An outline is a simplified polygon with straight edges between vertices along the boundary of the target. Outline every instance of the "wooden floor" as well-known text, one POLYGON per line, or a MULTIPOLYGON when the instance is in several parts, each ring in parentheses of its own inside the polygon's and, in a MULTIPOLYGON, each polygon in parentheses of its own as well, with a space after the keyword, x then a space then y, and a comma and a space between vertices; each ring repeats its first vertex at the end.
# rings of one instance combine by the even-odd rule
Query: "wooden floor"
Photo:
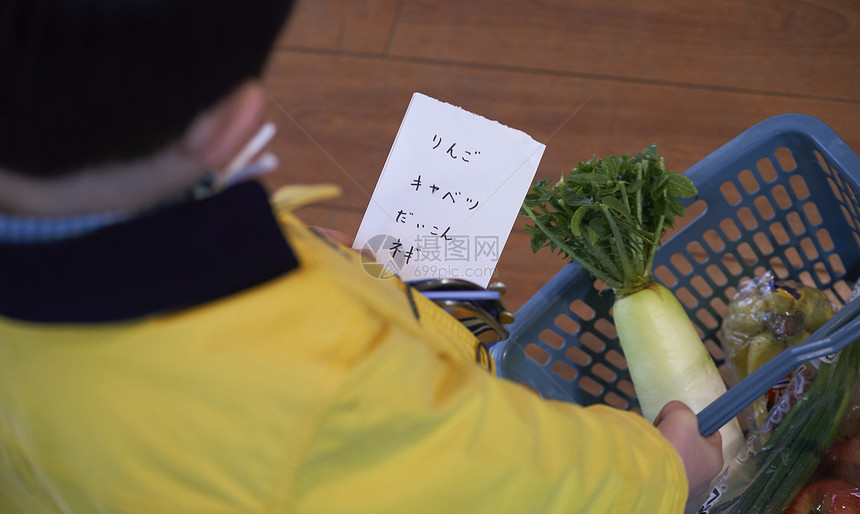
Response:
MULTIPOLYGON (((860 3, 856 0, 655 0, 638 2, 623 0, 303 0, 279 42, 266 76, 271 95, 269 118, 279 126, 272 148, 284 165, 266 179, 272 188, 285 183, 335 182, 344 188, 342 198, 299 211, 304 220, 355 235, 412 93, 421 92, 521 130, 547 146, 537 177, 556 177, 590 156, 637 152, 652 142, 657 143, 669 167, 681 172, 753 124, 774 115, 796 111, 822 119, 856 151, 860 151, 860 3)), ((505 301, 511 310, 517 309, 564 264, 553 254, 532 254, 522 223, 519 219, 500 259, 497 278, 509 286, 505 301)))

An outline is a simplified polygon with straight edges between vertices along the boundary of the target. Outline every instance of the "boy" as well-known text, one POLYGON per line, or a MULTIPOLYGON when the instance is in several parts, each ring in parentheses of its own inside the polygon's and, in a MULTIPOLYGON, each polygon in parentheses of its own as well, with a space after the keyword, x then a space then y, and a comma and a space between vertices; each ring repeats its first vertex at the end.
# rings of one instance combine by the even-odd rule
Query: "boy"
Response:
POLYGON ((698 495, 721 466, 720 437, 700 438, 693 413, 678 402, 668 404, 653 427, 638 416, 604 407, 585 408, 541 399, 517 385, 499 380, 475 364, 476 341, 457 321, 397 281, 370 278, 353 253, 318 237, 287 212, 277 214, 259 184, 247 182, 191 200, 185 193, 213 171, 222 170, 258 128, 265 98, 258 79, 267 52, 290 8, 290 1, 192 0, 12 0, 0 12, 0 214, 0 512, 258 512, 262 511, 393 512, 679 512, 689 492, 698 495))

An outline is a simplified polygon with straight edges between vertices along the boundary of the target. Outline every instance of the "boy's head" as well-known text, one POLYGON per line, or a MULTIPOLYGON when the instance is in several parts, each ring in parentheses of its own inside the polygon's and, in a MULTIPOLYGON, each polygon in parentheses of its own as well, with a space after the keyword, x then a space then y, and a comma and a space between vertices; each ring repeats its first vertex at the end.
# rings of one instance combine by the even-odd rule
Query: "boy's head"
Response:
POLYGON ((150 155, 181 137, 194 119, 248 79, 259 76, 267 54, 291 8, 293 0, 5 0, 0 10, 0 169, 39 178, 58 177, 89 166, 133 160, 150 155))

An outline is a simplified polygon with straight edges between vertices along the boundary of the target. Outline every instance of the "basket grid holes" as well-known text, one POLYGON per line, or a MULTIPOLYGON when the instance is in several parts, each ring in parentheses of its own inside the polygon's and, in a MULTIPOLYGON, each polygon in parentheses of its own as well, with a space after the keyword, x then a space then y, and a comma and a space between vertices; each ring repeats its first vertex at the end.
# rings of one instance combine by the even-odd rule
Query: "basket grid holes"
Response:
MULTIPOLYGON (((568 381, 573 381, 578 375, 577 369, 587 369, 587 375, 580 376, 579 381, 592 376, 585 384, 577 384, 584 390, 597 396, 601 395, 603 386, 611 385, 618 380, 620 372, 626 371, 626 361, 622 354, 614 350, 607 350, 607 343, 618 338, 614 325, 606 318, 598 316, 581 324, 569 316, 563 314, 558 316, 555 321, 556 326, 568 335, 579 335, 580 346, 570 346, 564 352, 564 358, 555 357, 549 368, 557 375, 568 381), (597 392, 598 385, 602 390, 597 392)), ((546 328, 539 335, 540 342, 558 350, 564 346, 565 338, 555 330, 546 328)), ((526 346, 526 356, 540 364, 545 365, 553 359, 549 352, 533 343, 526 346)), ((596 314, 590 307, 581 302, 574 302, 570 307, 590 317, 596 314)))
MULTIPOLYGON (((844 275, 845 267, 838 254, 832 253, 835 247, 827 229, 821 228, 815 231, 815 239, 808 237, 801 239, 799 246, 806 256, 801 256, 793 246, 787 246, 790 239, 781 221, 772 221, 769 226, 770 233, 763 231, 753 233, 751 238, 756 248, 743 240, 743 233, 734 220, 726 218, 720 224, 720 229, 729 241, 736 242, 737 255, 725 251, 720 260, 730 275, 739 276, 757 263, 766 261, 780 278, 787 278, 790 274, 785 263, 786 259, 796 270, 810 263, 815 273, 800 274, 802 282, 824 289, 831 285, 843 296, 849 289, 843 281, 832 284, 832 277, 844 275), (828 258, 817 262, 824 253, 828 258), (778 256, 777 248, 785 249, 778 256)), ((737 210, 738 220, 747 232, 755 230, 777 216, 776 205, 781 213, 797 203, 792 196, 798 200, 810 197, 810 190, 801 175, 790 176, 791 193, 781 184, 774 185, 768 194, 756 195, 751 202, 755 210, 744 205, 737 210)), ((692 288, 684 287, 669 268, 661 265, 655 271, 655 275, 676 294, 688 310, 696 308, 702 300, 714 294, 713 283, 719 291, 727 282, 725 275, 717 265, 709 264, 703 275, 694 275, 686 280, 692 288)), ((762 191, 762 185, 750 170, 742 170, 737 178, 746 195, 741 194, 734 182, 726 181, 719 189, 730 206, 742 203, 749 196, 762 191)), ((785 217, 796 236, 823 224, 823 219, 814 202, 808 201, 801 204, 802 219, 794 211, 785 217)), ((711 311, 698 309, 694 321, 700 333, 714 333, 719 324, 711 312, 721 319, 725 311, 725 303, 721 301, 711 311)), ((669 257, 669 262, 680 277, 690 275, 696 270, 686 256, 678 252, 669 257)), ((757 168, 763 182, 772 182, 779 177, 771 159, 763 158, 758 161, 757 168)), ((709 261, 706 248, 697 241, 686 244, 687 254, 699 264, 709 261)), ((793 171, 797 166, 789 150, 783 147, 776 151, 782 171, 793 171)), ((725 243, 716 232, 710 231, 704 237, 706 245, 718 253, 725 250, 725 243)), ((850 204, 843 211, 853 227, 857 227, 856 208, 850 204)), ((844 184, 829 180, 838 198, 854 197, 853 190, 849 193, 837 189, 844 184)), ((751 275, 758 275, 766 270, 759 265, 751 275)))

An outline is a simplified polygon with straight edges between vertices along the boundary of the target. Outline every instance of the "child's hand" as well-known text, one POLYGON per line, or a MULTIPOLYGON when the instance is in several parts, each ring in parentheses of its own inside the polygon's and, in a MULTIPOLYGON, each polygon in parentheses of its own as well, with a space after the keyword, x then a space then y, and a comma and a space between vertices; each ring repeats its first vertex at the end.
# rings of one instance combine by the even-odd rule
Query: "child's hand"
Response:
POLYGON ((680 456, 684 466, 689 485, 689 498, 694 498, 706 492, 712 479, 721 471, 723 464, 721 437, 719 431, 705 439, 699 434, 697 418, 693 411, 683 403, 678 401, 671 401, 665 405, 655 419, 654 424, 664 437, 669 440, 680 456))
MULTIPOLYGON (((327 239, 348 248, 352 247, 354 243, 354 237, 348 235, 342 232, 314 225, 309 225, 310 229, 319 236, 327 239)), ((376 262, 376 258, 373 251, 366 247, 361 249, 355 249, 361 256, 363 260, 362 262, 376 262)))
POLYGON ((309 226, 310 229, 319 235, 349 248, 354 244, 354 238, 344 233, 335 230, 317 226, 309 226))

